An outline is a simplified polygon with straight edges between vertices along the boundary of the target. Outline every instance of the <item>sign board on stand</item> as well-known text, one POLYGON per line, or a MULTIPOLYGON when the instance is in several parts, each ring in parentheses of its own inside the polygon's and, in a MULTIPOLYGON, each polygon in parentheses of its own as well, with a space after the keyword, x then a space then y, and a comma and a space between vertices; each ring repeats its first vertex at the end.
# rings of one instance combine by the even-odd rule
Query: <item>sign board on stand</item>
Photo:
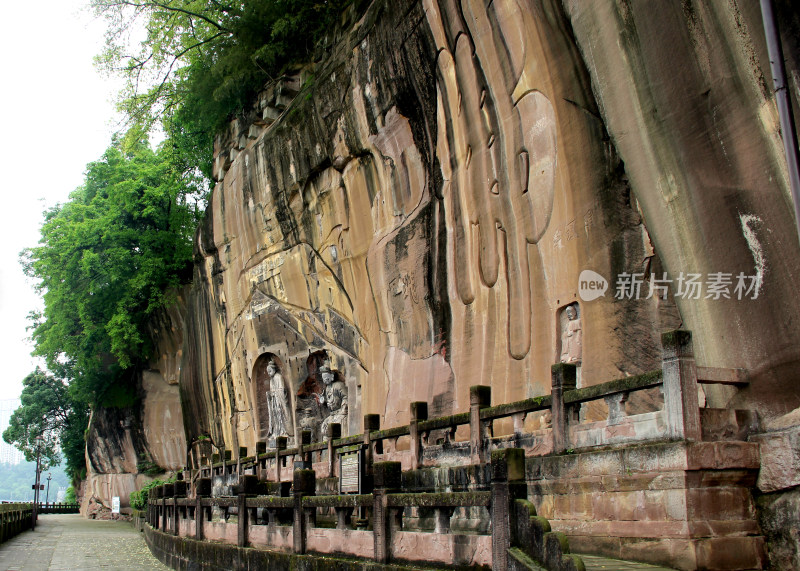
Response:
POLYGON ((351 493, 362 494, 364 466, 363 468, 363 450, 358 450, 350 453, 340 454, 339 459, 340 463, 339 468, 339 494, 351 493))

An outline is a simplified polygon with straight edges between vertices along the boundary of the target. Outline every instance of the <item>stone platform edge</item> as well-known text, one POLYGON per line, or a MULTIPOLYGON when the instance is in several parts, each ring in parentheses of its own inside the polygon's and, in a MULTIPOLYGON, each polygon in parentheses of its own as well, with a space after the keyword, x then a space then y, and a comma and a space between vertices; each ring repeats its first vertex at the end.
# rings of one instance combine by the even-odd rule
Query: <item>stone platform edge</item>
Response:
MULTIPOLYGON (((143 524, 143 532, 146 543, 152 554, 165 565, 175 570, 204 571, 245 571, 249 569, 269 569, 273 571, 412 571, 434 570, 439 568, 400 563, 382 564, 372 561, 326 555, 296 554, 273 551, 193 539, 171 535, 154 529, 149 524, 143 524)), ((448 566, 447 569, 466 570, 476 568, 468 566, 448 566)))

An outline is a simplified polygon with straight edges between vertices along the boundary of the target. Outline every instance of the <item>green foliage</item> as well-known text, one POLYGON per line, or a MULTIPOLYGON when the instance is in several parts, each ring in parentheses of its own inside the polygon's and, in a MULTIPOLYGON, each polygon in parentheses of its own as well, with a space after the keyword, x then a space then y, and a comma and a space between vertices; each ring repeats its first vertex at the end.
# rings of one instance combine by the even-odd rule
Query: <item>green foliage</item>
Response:
POLYGON ((83 439, 82 434, 88 420, 88 408, 85 403, 77 402, 71 398, 64 376, 65 368, 57 367, 63 376, 52 375, 38 368, 24 379, 20 405, 11 416, 8 427, 3 434, 4 440, 21 450, 29 462, 36 461, 37 449, 41 452, 42 471, 59 464, 61 460, 60 448, 67 461, 67 470, 71 473, 84 464, 83 439), (41 441, 37 441, 38 436, 42 437, 41 441))
POLYGON ((354 0, 254 0, 221 3, 215 0, 93 0, 92 4, 97 14, 106 18, 108 25, 105 51, 96 61, 109 72, 122 74, 127 80, 127 86, 121 95, 121 107, 134 123, 147 130, 160 119, 176 152, 176 162, 191 168, 199 167, 209 176, 213 136, 230 117, 249 108, 256 94, 266 82, 278 76, 286 65, 307 61, 317 42, 334 27, 341 13, 354 0), (145 37, 137 46, 130 39, 129 30, 136 25, 144 29, 145 37))
POLYGON ((165 469, 160 466, 156 463, 148 459, 141 455, 140 460, 137 465, 137 472, 153 477, 164 473, 165 469))
POLYGON ((169 152, 154 149, 131 134, 114 141, 100 160, 88 165, 84 184, 70 195, 70 200, 45 212, 39 245, 22 251, 21 260, 26 274, 35 281, 44 301, 44 312, 31 315, 34 354, 43 357, 51 374, 38 369, 25 378, 21 406, 14 414, 3 438, 23 450, 29 460, 35 455, 35 437, 42 434, 47 462, 59 462, 58 445, 67 461, 67 469, 74 478, 79 478, 84 468, 85 435, 89 406, 126 407, 135 404, 137 376, 153 350, 147 324, 155 312, 173 303, 176 288, 192 279, 192 237, 199 218, 197 204, 205 190, 196 175, 177 170, 169 152))
MULTIPOLYGON (((0 501, 6 502, 11 501, 19 502, 23 501, 28 502, 33 500, 34 493, 32 486, 35 481, 35 462, 22 462, 16 465, 0 463, 0 501)), ((40 492, 42 503, 47 499, 51 502, 56 502, 59 489, 65 488, 70 484, 70 479, 61 467, 51 467, 42 471, 40 478, 41 483, 45 486, 45 491, 40 492), (49 494, 47 494, 47 475, 51 475, 49 494)))
POLYGON ((170 291, 191 279, 192 236, 197 222, 195 202, 203 191, 197 180, 175 171, 167 153, 153 150, 143 141, 117 140, 100 160, 88 165, 85 184, 70 195, 70 200, 46 212, 39 246, 23 251, 21 258, 26 274, 35 280, 45 302, 45 312, 33 316, 34 354, 43 356, 51 370, 65 369, 69 374, 71 398, 80 402, 120 407, 131 405, 137 366, 151 354, 152 343, 147 332, 147 322, 154 312, 172 302, 170 291))
POLYGON ((65 499, 65 503, 77 503, 77 497, 74 486, 70 485, 66 491, 65 499))
POLYGON ((144 510, 148 504, 150 490, 162 484, 173 483, 176 481, 176 477, 174 476, 165 480, 156 479, 145 485, 141 490, 130 493, 130 504, 133 509, 140 510, 144 510))

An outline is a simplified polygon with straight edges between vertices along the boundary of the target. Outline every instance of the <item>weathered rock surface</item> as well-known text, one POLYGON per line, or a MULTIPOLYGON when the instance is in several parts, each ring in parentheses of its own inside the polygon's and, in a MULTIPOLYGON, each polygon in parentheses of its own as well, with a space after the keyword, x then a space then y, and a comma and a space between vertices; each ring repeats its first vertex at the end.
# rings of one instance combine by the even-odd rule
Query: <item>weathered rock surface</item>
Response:
MULTIPOLYGON (((431 417, 467 410, 470 385, 490 385, 495 404, 550 393, 550 365, 561 360, 578 361, 584 386, 660 367, 660 332, 679 327, 692 330, 698 366, 747 369, 749 387, 708 386, 702 396, 707 407, 757 410, 767 422, 800 406, 800 333, 795 278, 800 272, 800 257, 758 3, 543 0, 422 0, 403 2, 374 1, 364 15, 346 14, 325 58, 268 86, 248 117, 239 118, 216 140, 215 187, 205 222, 197 233, 195 279, 179 330, 142 384, 148 395, 137 432, 129 437, 111 413, 97 413, 94 426, 126 434, 117 442, 89 441, 89 456, 97 473, 131 474, 133 460, 144 448, 159 465, 179 466, 186 446, 178 425, 183 422, 188 444, 206 436, 216 446, 236 451, 270 439, 268 362, 279 368, 292 427, 319 429, 325 416, 321 367, 329 366, 348 397, 343 434, 360 433, 363 414, 378 413, 384 427, 407 423, 410 402, 427 401, 431 417), (585 269, 608 281, 605 295, 589 300, 578 281, 585 269), (620 295, 617 286, 623 276, 642 283, 620 295), (113 452, 126 460, 108 467, 100 459, 113 452), (182 421, 175 405, 175 379, 179 379, 182 421), (650 285, 670 285, 665 300, 650 285), (700 289, 686 292, 693 274, 700 289), (169 412, 171 429, 157 425, 169 412)), ((781 446, 796 450, 794 420, 761 438, 765 456, 780 458, 760 474, 762 491, 796 490, 795 466, 781 446)), ((789 1, 777 2, 795 103, 797 98, 800 25, 789 1)))
POLYGON ((577 303, 583 328, 582 381, 588 384, 658 367, 658 331, 680 324, 671 300, 613 300, 611 293, 589 304, 578 299, 578 276, 586 268, 608 277, 625 270, 661 267, 627 180, 594 101, 589 78, 562 11, 551 3, 513 4, 422 2, 397 5, 377 1, 314 72, 313 81, 276 120, 251 139, 252 126, 237 120, 218 144, 217 182, 207 220, 197 239, 198 267, 188 318, 186 359, 181 380, 189 437, 206 434, 234 449, 265 439, 265 383, 254 374, 257 361, 266 354, 275 359, 292 390, 292 408, 301 385, 313 380, 312 355, 324 355, 346 384, 350 397, 347 433, 359 432, 363 413, 380 413, 384 427, 407 422, 410 401, 429 401, 431 416, 466 410, 470 384, 491 384, 496 403, 549 393, 550 365, 562 355, 559 323, 566 305, 577 303))
POLYGON ((139 392, 136 405, 125 408, 96 408, 92 413, 87 436, 86 456, 87 476, 83 486, 81 511, 84 515, 109 513, 113 496, 120 496, 123 510, 128 507, 130 493, 140 488, 156 475, 164 477, 186 465, 186 443, 178 382, 182 358, 183 334, 182 316, 185 312, 185 298, 180 294, 176 304, 153 320, 151 334, 156 341, 156 347, 150 369, 143 371, 139 380, 139 392))

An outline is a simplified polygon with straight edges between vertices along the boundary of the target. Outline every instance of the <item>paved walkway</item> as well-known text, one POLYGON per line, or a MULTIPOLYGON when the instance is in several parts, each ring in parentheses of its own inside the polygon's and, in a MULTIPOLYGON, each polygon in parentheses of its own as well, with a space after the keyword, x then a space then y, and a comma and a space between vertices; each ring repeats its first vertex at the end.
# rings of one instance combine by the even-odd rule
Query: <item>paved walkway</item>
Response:
POLYGON ((586 566, 586 571, 672 571, 667 568, 654 566, 642 563, 624 561, 613 559, 609 559, 597 556, 580 554, 586 566))
POLYGON ((87 520, 77 514, 41 514, 35 531, 26 531, 0 545, 0 571, 47 571, 109 569, 124 571, 157 570, 169 570, 150 553, 142 535, 137 532, 129 522, 115 521, 87 520))

